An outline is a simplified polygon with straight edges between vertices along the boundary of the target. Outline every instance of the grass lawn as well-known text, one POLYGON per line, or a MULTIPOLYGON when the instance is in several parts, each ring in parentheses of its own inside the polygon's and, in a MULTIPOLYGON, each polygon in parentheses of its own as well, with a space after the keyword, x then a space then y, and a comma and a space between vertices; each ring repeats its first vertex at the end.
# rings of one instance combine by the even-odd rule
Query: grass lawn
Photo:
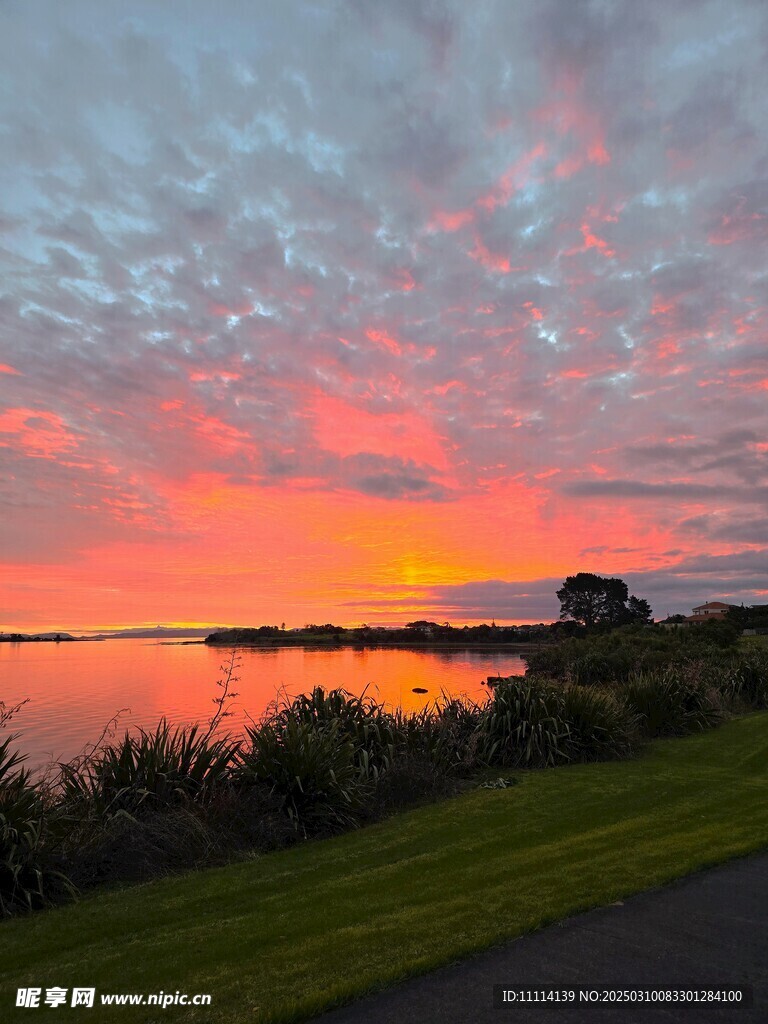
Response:
POLYGON ((667 881, 700 868, 768 846, 768 713, 759 713, 691 738, 655 742, 636 760, 517 774, 521 784, 502 790, 475 790, 455 799, 402 814, 383 823, 327 841, 307 844, 249 862, 83 899, 79 904, 0 924, 0 1021, 29 1020, 28 1010, 14 1008, 17 986, 96 986, 97 993, 210 992, 214 1002, 208 1008, 101 1007, 86 1013, 59 1007, 57 1017, 103 1021, 299 1022, 331 1005, 461 957, 563 917, 667 881))
POLYGON ((764 649, 768 648, 768 635, 764 634, 759 634, 761 635, 749 636, 740 638, 739 643, 743 648, 753 648, 764 649))

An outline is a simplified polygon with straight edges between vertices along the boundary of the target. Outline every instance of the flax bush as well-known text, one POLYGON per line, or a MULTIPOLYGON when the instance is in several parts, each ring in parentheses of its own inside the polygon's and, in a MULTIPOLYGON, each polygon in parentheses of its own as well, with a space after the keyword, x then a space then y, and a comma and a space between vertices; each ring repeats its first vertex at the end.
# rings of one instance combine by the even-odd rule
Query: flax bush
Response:
POLYGON ((374 789, 371 774, 356 761, 356 748, 337 719, 321 724, 281 714, 272 720, 246 729, 247 741, 238 752, 235 779, 240 784, 263 784, 302 834, 324 830, 335 831, 357 824, 374 789))
POLYGON ((592 686, 588 687, 572 685, 563 689, 558 711, 566 724, 568 735, 563 747, 571 760, 594 761, 628 757, 637 743, 639 731, 639 718, 616 694, 592 686))
POLYGON ((670 668, 661 671, 636 673, 622 691, 623 698, 630 711, 637 715, 643 733, 649 737, 680 735, 705 729, 715 725, 723 718, 723 711, 715 692, 678 668, 670 668))
POLYGON ((44 823, 44 808, 40 790, 31 780, 28 772, 22 767, 25 757, 10 748, 16 736, 10 735, 0 744, 0 916, 6 916, 23 909, 30 910, 45 903, 47 876, 42 864, 42 842, 44 823))
POLYGON ((568 729, 562 716, 561 695, 554 687, 536 678, 511 677, 496 686, 480 725, 480 745, 481 757, 487 764, 508 767, 548 767, 566 761, 570 758, 567 751, 568 729))
POLYGON ((746 652, 723 666, 716 676, 716 686, 726 702, 738 708, 743 707, 756 710, 768 708, 768 651, 755 650, 746 652))
POLYGON ((213 739, 196 725, 172 728, 163 718, 154 730, 139 730, 137 734, 126 733, 120 741, 106 744, 88 756, 60 766, 63 798, 71 811, 107 818, 121 812, 134 815, 151 809, 159 804, 169 804, 206 799, 216 787, 228 779, 238 744, 228 738, 213 739))
POLYGON ((370 777, 374 782, 391 767, 397 750, 403 746, 404 737, 396 716, 386 711, 384 705, 365 695, 358 697, 340 688, 327 691, 321 687, 315 687, 312 692, 277 706, 272 717, 272 724, 282 728, 292 721, 305 724, 316 730, 335 725, 339 737, 349 741, 353 748, 353 761, 365 777, 370 777))
POLYGON ((483 706, 468 698, 450 698, 444 695, 441 699, 435 702, 431 717, 434 723, 435 737, 431 752, 432 758, 443 770, 465 774, 476 768, 479 762, 480 736, 479 732, 483 716, 483 706))

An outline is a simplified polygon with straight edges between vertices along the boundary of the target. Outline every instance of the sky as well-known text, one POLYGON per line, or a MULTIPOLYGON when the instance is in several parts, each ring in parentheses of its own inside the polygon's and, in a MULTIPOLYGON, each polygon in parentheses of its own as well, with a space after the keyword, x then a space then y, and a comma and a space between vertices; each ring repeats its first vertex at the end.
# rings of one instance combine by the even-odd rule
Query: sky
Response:
POLYGON ((141 624, 398 623, 417 617, 461 623, 549 621, 558 617, 557 587, 578 570, 620 577, 662 617, 712 599, 768 603, 768 6, 761 0, 475 0, 180 1, 1 0, 0 22, 0 629, 99 628, 141 624))

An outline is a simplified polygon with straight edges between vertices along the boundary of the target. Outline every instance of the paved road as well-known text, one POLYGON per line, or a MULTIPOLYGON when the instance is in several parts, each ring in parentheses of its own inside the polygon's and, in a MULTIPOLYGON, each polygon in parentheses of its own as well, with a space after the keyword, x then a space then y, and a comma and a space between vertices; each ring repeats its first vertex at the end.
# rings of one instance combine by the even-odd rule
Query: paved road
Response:
POLYGON ((431 973, 317 1018, 317 1024, 433 1024, 626 1024, 768 1024, 768 854, 759 854, 686 878, 668 886, 632 897, 620 904, 585 913, 476 956, 470 960, 431 973), (754 1007, 718 1004, 637 1006, 625 1005, 546 1005, 493 1007, 493 986, 499 984, 529 988, 545 985, 566 988, 580 985, 599 988, 727 987, 752 986, 754 1007))

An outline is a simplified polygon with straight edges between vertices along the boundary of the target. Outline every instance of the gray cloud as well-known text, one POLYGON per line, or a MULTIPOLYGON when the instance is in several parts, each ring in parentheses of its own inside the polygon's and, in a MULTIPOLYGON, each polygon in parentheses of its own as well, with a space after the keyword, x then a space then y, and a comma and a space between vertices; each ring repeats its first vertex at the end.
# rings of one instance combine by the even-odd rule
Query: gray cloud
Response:
POLYGON ((571 483, 564 487, 565 493, 580 497, 597 497, 602 496, 647 499, 662 498, 704 500, 720 500, 724 499, 739 502, 765 504, 768 500, 768 488, 724 488, 713 485, 680 483, 650 483, 643 481, 623 479, 601 479, 571 483))

